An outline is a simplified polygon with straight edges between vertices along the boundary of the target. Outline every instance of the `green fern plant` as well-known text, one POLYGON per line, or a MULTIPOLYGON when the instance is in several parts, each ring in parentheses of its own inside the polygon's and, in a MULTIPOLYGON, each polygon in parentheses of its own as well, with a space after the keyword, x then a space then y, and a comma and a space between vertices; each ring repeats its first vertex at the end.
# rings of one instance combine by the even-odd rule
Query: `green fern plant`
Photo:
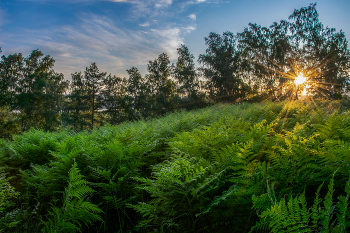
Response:
POLYGON ((334 175, 328 186, 328 191, 323 202, 323 207, 319 206, 323 200, 319 197, 319 193, 323 184, 320 185, 316 192, 316 195, 314 199, 314 203, 310 209, 307 208, 307 204, 305 196, 305 192, 295 198, 291 197, 287 202, 284 198, 280 201, 275 203, 268 209, 259 214, 261 221, 256 224, 250 231, 251 232, 259 231, 264 232, 279 233, 288 232, 292 233, 311 232, 319 232, 323 233, 330 232, 348 232, 347 228, 350 224, 349 218, 350 216, 348 208, 348 202, 350 194, 350 176, 345 187, 345 196, 338 196, 339 201, 335 205, 333 201, 334 185, 334 175), (333 216, 337 213, 335 217, 333 216))
POLYGON ((7 207, 11 206, 11 201, 19 196, 20 193, 14 190, 16 189, 10 185, 9 180, 13 177, 6 177, 7 174, 3 172, 3 168, 0 167, 0 232, 5 232, 3 231, 8 230, 18 224, 19 222, 13 219, 12 220, 10 214, 6 214, 6 211, 5 211, 7 207))
POLYGON ((63 201, 63 206, 60 208, 54 206, 49 214, 49 215, 53 217, 49 219, 48 222, 44 222, 45 226, 42 231, 51 233, 62 232, 81 232, 82 223, 87 226, 92 224, 95 221, 103 221, 99 215, 103 212, 96 205, 86 200, 88 195, 94 192, 94 190, 90 188, 82 175, 77 167, 77 163, 74 163, 69 173, 69 179, 67 188, 65 189, 63 201))

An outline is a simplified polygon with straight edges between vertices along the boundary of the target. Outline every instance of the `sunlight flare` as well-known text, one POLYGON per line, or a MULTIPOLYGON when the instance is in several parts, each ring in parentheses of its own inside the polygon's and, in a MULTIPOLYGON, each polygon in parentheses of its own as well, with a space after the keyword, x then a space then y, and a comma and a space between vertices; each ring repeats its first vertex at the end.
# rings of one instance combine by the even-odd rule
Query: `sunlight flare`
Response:
POLYGON ((300 85, 306 82, 307 81, 307 77, 304 77, 304 75, 302 73, 298 75, 295 79, 295 83, 296 85, 300 85))

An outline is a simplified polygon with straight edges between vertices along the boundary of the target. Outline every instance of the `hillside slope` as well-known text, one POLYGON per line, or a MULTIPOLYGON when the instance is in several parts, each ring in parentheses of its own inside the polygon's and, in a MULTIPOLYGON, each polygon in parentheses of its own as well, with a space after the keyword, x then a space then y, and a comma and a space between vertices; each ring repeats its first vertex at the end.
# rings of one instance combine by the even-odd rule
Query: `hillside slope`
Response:
POLYGON ((15 137, 13 141, 0 141, 1 190, 0 195, 0 232, 90 232, 247 232, 251 231, 282 232, 315 232, 332 229, 342 233, 349 229, 347 201, 350 194, 349 170, 350 156, 350 112, 344 102, 330 101, 302 102, 291 102, 227 105, 217 105, 197 111, 173 113, 163 118, 104 127, 88 132, 75 133, 69 130, 56 133, 47 133, 35 130, 15 137))

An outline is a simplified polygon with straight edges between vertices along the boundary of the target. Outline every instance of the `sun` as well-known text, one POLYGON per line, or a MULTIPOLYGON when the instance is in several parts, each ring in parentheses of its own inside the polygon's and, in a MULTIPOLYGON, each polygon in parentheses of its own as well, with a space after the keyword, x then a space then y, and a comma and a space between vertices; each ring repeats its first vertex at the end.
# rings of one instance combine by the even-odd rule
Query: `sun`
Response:
POLYGON ((304 77, 304 76, 301 72, 295 79, 294 81, 296 85, 300 85, 306 82, 307 81, 307 77, 304 77))

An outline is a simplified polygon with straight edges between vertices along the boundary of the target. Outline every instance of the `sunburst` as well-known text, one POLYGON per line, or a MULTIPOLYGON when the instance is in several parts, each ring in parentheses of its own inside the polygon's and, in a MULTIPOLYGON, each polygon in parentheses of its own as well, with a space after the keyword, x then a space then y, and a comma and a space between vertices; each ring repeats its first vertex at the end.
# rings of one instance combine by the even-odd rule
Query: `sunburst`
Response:
POLYGON ((300 85, 306 82, 307 82, 307 77, 305 77, 301 72, 295 79, 294 81, 296 85, 300 85))
MULTIPOLYGON (((258 62, 253 62, 273 72, 276 79, 281 77, 290 81, 286 83, 283 87, 283 93, 291 93, 291 96, 295 96, 296 99, 298 99, 298 95, 303 96, 313 96, 317 94, 321 96, 325 96, 325 93, 331 93, 330 88, 339 84, 330 83, 326 82, 324 77, 328 72, 332 72, 333 68, 326 68, 328 64, 335 60, 337 56, 333 50, 327 54, 322 60, 312 59, 310 55, 303 53, 300 49, 292 50, 291 47, 288 51, 287 61, 288 61, 288 65, 281 65, 261 54, 257 54, 257 57, 266 61, 270 62, 270 65, 265 65, 258 62), (271 64, 273 65, 271 68, 271 64)), ((283 49, 282 48, 283 53, 287 54, 283 49)))

